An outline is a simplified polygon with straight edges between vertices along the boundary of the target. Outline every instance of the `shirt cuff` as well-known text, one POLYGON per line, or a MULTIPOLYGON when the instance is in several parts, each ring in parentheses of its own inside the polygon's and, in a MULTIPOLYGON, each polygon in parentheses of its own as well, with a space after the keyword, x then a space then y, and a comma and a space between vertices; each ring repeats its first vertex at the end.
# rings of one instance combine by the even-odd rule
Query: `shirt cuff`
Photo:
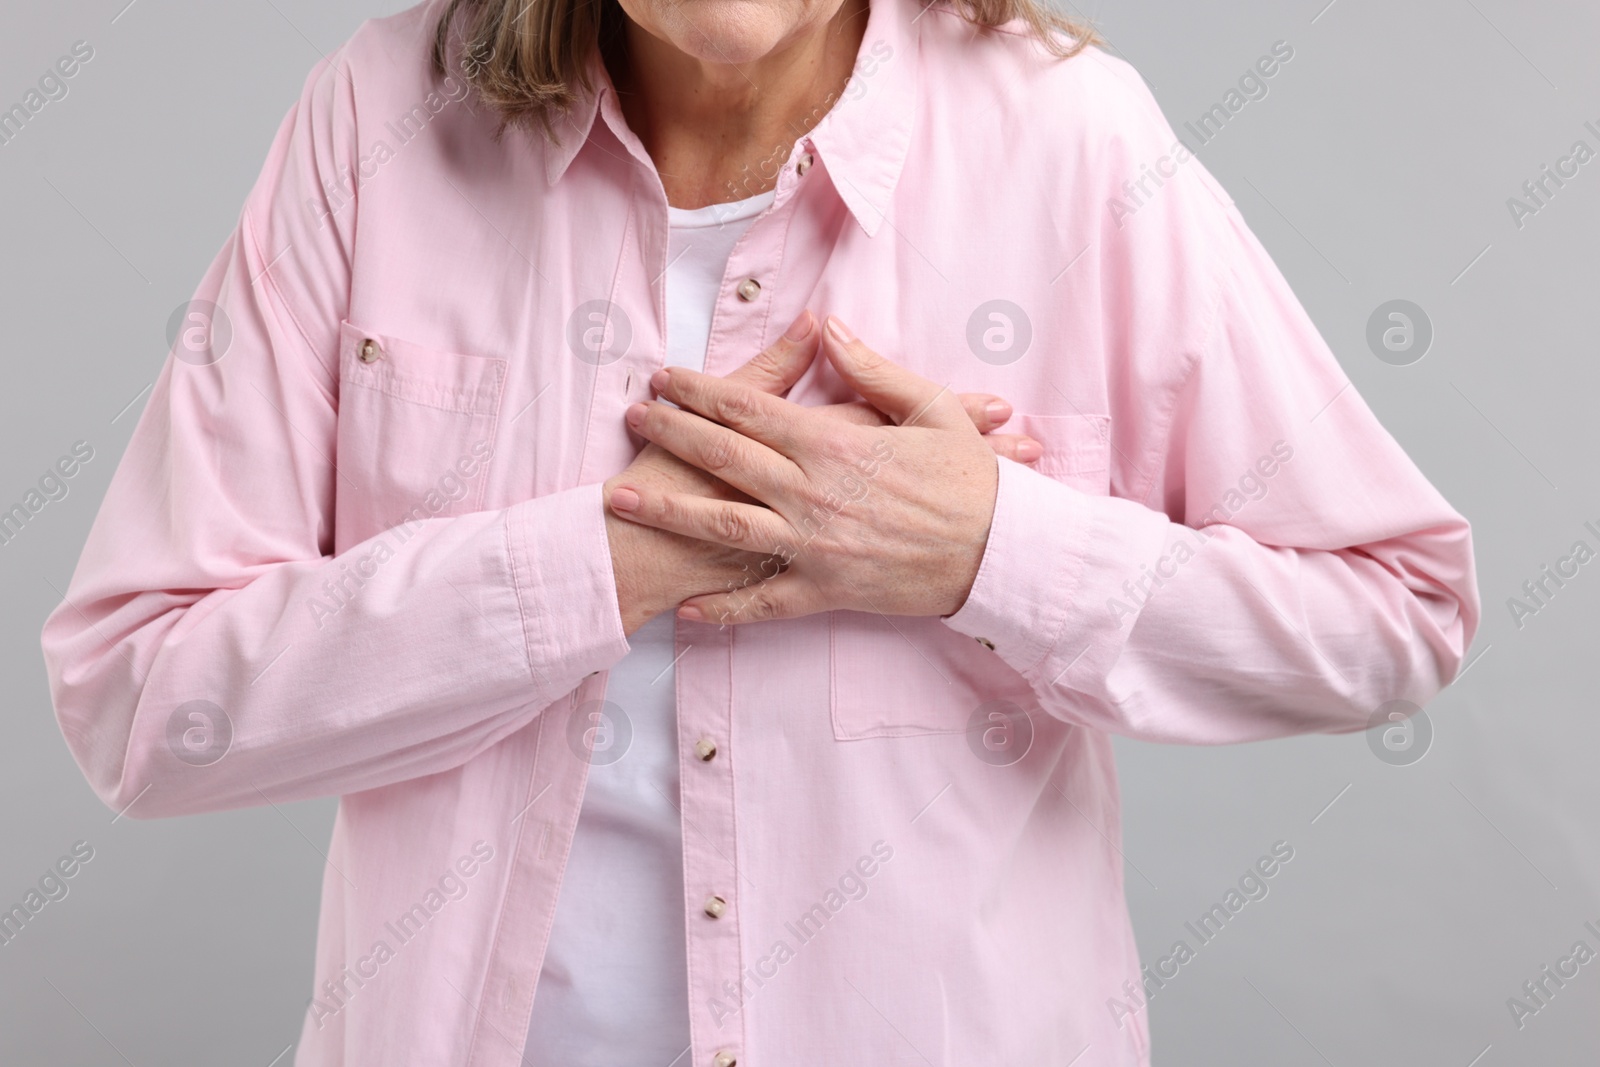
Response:
POLYGON ((588 675, 615 665, 629 650, 621 619, 606 527, 600 482, 523 502, 506 509, 508 546, 530 667, 539 690, 550 702, 573 690, 588 675))
POLYGON ((994 512, 984 554, 970 593, 960 610, 942 620, 949 626, 990 646, 1011 667, 1031 680, 1044 673, 1054 680, 1093 644, 1099 650, 1083 667, 1107 669, 1132 628, 1128 620, 1108 607, 1124 583, 1141 575, 1141 564, 1159 558, 1171 523, 1164 514, 1124 499, 1091 495, 1010 460, 1001 459, 994 512))

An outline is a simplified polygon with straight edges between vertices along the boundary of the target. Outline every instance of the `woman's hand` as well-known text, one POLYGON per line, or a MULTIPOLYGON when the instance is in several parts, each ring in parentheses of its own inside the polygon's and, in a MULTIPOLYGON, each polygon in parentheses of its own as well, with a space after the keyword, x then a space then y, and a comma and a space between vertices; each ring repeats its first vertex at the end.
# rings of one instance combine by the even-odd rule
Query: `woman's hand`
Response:
MULTIPOLYGON (((624 632, 630 635, 651 618, 674 607, 686 597, 705 590, 726 588, 761 561, 759 555, 623 521, 607 508, 606 527, 624 632)), ((648 444, 623 471, 606 482, 602 492, 608 500, 615 484, 640 485, 652 492, 721 500, 748 499, 716 477, 686 463, 654 444, 648 444)), ((820 332, 808 311, 777 342, 731 373, 725 381, 775 397, 789 389, 815 359, 820 332)))
MULTIPOLYGON (((627 412, 630 425, 647 439, 746 495, 750 500, 677 491, 654 482, 619 476, 605 487, 612 510, 640 524, 762 557, 760 564, 726 592, 693 596, 680 606, 680 617, 730 622, 793 617, 834 609, 873 611, 889 615, 947 615, 959 609, 973 583, 986 544, 997 482, 996 449, 986 440, 961 397, 878 356, 831 318, 822 347, 840 375, 894 425, 865 425, 840 419, 836 411, 802 407, 740 382, 673 367, 658 374, 651 384, 683 410, 662 403, 636 404, 627 412)), ((1030 441, 1024 458, 1037 458, 1038 443, 1030 441)))
MULTIPOLYGON (((774 568, 766 555, 620 519, 608 508, 607 529, 625 632, 630 634, 651 617, 676 606, 695 594, 741 587, 774 568)), ((616 487, 626 485, 647 493, 753 504, 753 499, 717 477, 681 459, 658 444, 649 443, 626 469, 607 481, 603 491, 609 500, 616 487)), ((793 385, 816 357, 820 332, 811 313, 806 311, 778 342, 722 380, 775 398, 793 385)), ((997 454, 1028 463, 1042 455, 1041 444, 1026 436, 989 433, 1011 417, 1010 404, 989 394, 963 394, 958 398, 969 422, 997 454)), ((888 417, 865 401, 803 409, 850 426, 873 427, 888 425, 888 417)))

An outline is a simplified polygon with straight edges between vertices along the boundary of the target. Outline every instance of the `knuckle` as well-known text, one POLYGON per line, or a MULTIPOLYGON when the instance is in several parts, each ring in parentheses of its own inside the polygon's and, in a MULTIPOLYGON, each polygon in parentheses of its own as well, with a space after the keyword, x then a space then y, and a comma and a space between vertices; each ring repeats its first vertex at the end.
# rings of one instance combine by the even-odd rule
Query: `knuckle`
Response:
POLYGON ((842 405, 837 409, 839 414, 845 421, 855 425, 868 426, 879 426, 887 424, 888 420, 879 410, 864 402, 856 402, 842 405))
POLYGON ((739 376, 744 380, 758 386, 779 380, 782 365, 776 348, 769 348, 758 353, 747 364, 748 373, 739 376))
POLYGON ((681 508, 677 502, 671 494, 662 494, 656 499, 654 510, 656 518, 662 522, 671 525, 677 525, 681 518, 681 508))
POLYGON ((724 543, 733 544, 745 544, 749 539, 751 534, 750 525, 740 513, 729 507, 718 508, 713 517, 713 530, 718 539, 724 543))
POLYGON ((825 458, 836 463, 848 464, 860 453, 861 449, 853 434, 841 433, 832 433, 821 439, 821 452, 825 458))
POLYGON ((749 598, 747 616, 755 620, 772 619, 778 612, 778 603, 771 589, 763 585, 752 590, 749 598))
POLYGON ((728 435, 718 434, 712 436, 702 449, 703 469, 713 473, 726 470, 738 460, 739 447, 735 439, 728 435))
POLYGON ((749 395, 741 391, 724 392, 717 397, 712 406, 714 415, 718 421, 728 425, 743 424, 754 416, 756 407, 749 395))
POLYGON ((670 416, 669 410, 665 405, 658 403, 651 403, 646 405, 644 415, 640 423, 639 429, 642 435, 652 439, 660 436, 668 429, 670 416))

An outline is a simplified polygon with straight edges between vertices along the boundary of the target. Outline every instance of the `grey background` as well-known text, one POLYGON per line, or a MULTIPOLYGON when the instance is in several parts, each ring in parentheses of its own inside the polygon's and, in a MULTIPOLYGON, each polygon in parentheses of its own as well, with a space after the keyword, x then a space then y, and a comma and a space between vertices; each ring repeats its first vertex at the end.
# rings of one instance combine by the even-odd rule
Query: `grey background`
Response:
MULTIPOLYGON (((1436 736, 1420 763, 1387 765, 1360 734, 1201 750, 1118 742, 1124 789, 1128 892, 1145 962, 1158 958, 1279 839, 1294 845, 1295 859, 1150 1002, 1157 1065, 1542 1065, 1593 1063, 1600 1044, 1600 960, 1591 963, 1519 1031, 1505 1002, 1581 938, 1600 951, 1600 884, 1594 646, 1600 562, 1588 566, 1519 630, 1505 602, 1600 520, 1600 483, 1593 461, 1600 160, 1592 161, 1519 230, 1505 205, 1521 185, 1600 123, 1600 8, 1570 0, 1533 5, 1497 0, 1107 3, 1091 13, 1113 46, 1146 76, 1175 128, 1210 107, 1279 39, 1295 56, 1199 155, 1236 199, 1376 413, 1474 527, 1485 618, 1467 673, 1427 709, 1436 736), (1419 303, 1437 332, 1427 357, 1409 367, 1381 363, 1364 340, 1372 310, 1395 297, 1419 303)), ((7 730, 0 748, 0 904, 14 904, 75 841, 89 841, 95 857, 0 956, 0 1064, 267 1064, 289 1062, 307 1000, 322 855, 334 811, 331 800, 155 823, 112 818, 76 771, 51 714, 36 634, 67 580, 98 503, 166 352, 165 325, 230 231, 275 130, 313 62, 367 18, 409 6, 400 2, 97 0, 78 5, 8 5, 0 18, 0 107, 10 107, 74 41, 88 40, 97 54, 0 155, 0 304, 7 387, 0 399, 0 511, 17 501, 75 440, 88 440, 96 456, 0 555, 7 730)))

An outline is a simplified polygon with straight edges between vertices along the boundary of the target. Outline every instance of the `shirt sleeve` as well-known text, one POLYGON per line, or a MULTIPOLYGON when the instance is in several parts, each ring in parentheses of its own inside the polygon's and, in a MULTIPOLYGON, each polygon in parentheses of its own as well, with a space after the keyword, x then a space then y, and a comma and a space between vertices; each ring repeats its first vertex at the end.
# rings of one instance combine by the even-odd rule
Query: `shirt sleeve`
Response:
POLYGON ((108 805, 133 817, 151 817, 355 792, 449 769, 492 745, 626 652, 598 485, 579 487, 496 510, 420 520, 406 538, 374 539, 332 555, 338 329, 348 304, 354 211, 337 211, 327 193, 357 162, 353 86, 338 56, 316 69, 282 126, 237 225, 189 305, 232 331, 225 350, 214 326, 211 349, 168 357, 108 490, 63 601, 43 626, 42 643, 56 713, 67 743, 95 791, 108 805), (328 622, 307 608, 355 567, 364 578, 359 592, 328 622))
MULTIPOLYGON (((1185 310, 1198 342, 1190 352, 1162 353, 1166 364, 1184 364, 1168 385, 1151 372, 1126 393, 1142 410, 1113 413, 1113 442, 1120 462, 1140 467, 1119 480, 1144 487, 1139 499, 1094 495, 1002 458, 993 526, 969 600, 946 624, 992 643, 998 656, 1028 679, 1045 712, 1075 723, 1154 741, 1220 743, 1366 728, 1373 713, 1391 699, 1423 704, 1455 677, 1479 621, 1470 530, 1372 414, 1238 210, 1195 159, 1178 178, 1134 222, 1161 262, 1130 262, 1129 276, 1163 279, 1124 306, 1185 310), (1204 265, 1212 284, 1162 270, 1174 261, 1204 265)), ((1160 117, 1145 152, 1163 151, 1175 141, 1160 117)), ((1147 351, 1129 353, 1129 366, 1148 369, 1159 361, 1147 351)))

